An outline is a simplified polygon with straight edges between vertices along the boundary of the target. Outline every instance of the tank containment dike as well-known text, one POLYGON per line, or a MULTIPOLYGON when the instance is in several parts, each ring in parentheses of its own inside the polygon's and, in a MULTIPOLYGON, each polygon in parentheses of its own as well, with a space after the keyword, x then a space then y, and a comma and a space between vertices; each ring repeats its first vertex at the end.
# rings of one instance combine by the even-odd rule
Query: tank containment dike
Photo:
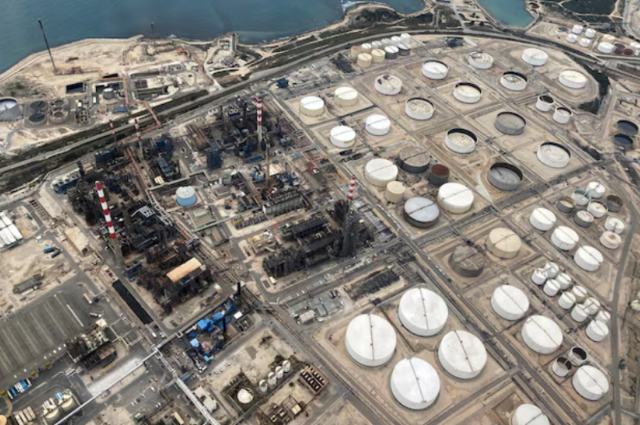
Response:
POLYGON ((457 330, 446 334, 441 341, 438 350, 438 357, 441 365, 449 374, 459 379, 468 380, 477 377, 482 371, 486 364, 487 358, 486 349, 480 339, 467 331, 457 330))
POLYGON ((398 317, 402 325, 413 334, 425 337, 433 336, 440 332, 445 325, 448 317, 448 308, 441 296, 423 287, 419 287, 408 290, 404 293, 400 301, 398 309, 398 317))
POLYGON ((541 66, 545 65, 548 59, 548 54, 543 50, 535 48, 528 48, 523 50, 521 58, 526 63, 532 66, 541 66))
POLYGON ((563 333, 560 327, 551 319, 547 317, 538 315, 534 315, 527 318, 522 330, 522 336, 526 345, 535 352, 542 354, 550 354, 559 349, 563 341, 563 333))
POLYGON ((438 397, 441 385, 439 376, 435 369, 430 364, 423 360, 416 358, 408 358, 400 361, 395 366, 390 379, 390 387, 395 399, 402 405, 407 408, 413 410, 424 410, 433 404, 438 397))
POLYGON ((521 319, 525 315, 529 308, 529 301, 527 295, 520 289, 510 285, 502 285, 494 290, 491 300, 491 304, 494 311, 498 316, 505 320, 514 321, 521 319))
POLYGON ((555 101, 551 96, 547 95, 542 95, 540 96, 539 96, 535 105, 537 109, 543 112, 549 112, 553 107, 555 103, 555 101))
POLYGON ((530 404, 522 404, 515 411, 511 421, 511 425, 550 425, 549 419, 543 413, 541 409, 534 405, 530 404))
POLYGON ((574 388, 579 395, 588 400, 595 401, 600 400, 609 390, 609 378, 599 369, 590 365, 583 365, 577 370, 572 379, 572 383, 574 388))
POLYGON ((433 60, 430 60, 423 63, 422 68, 422 74, 426 77, 432 80, 441 80, 445 79, 448 75, 449 69, 448 65, 447 65, 442 62, 433 60))
POLYGON ((396 334, 392 325, 380 316, 368 314, 364 314, 356 317, 350 323, 347 329, 345 340, 347 351, 352 359, 359 364, 368 367, 375 367, 383 365, 391 359, 395 351, 396 345, 396 334))

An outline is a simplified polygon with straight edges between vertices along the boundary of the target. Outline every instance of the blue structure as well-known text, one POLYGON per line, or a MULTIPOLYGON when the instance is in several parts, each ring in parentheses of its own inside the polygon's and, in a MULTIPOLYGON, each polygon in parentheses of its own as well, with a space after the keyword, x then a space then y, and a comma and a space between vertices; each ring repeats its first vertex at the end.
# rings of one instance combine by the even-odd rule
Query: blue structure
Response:
POLYGON ((179 206, 185 207, 189 207, 195 205, 197 201, 196 193, 194 188, 190 186, 183 187, 179 187, 176 192, 177 202, 179 206))
POLYGON ((118 106, 114 107, 114 113, 128 113, 128 108, 125 106, 118 106))
POLYGON ((191 347, 195 348, 199 348, 200 346, 200 344, 197 338, 195 338, 190 341, 190 343, 191 347))
POLYGON ((213 331, 214 327, 215 327, 213 321, 210 319, 206 318, 199 321, 198 321, 197 325, 201 332, 209 332, 213 331))

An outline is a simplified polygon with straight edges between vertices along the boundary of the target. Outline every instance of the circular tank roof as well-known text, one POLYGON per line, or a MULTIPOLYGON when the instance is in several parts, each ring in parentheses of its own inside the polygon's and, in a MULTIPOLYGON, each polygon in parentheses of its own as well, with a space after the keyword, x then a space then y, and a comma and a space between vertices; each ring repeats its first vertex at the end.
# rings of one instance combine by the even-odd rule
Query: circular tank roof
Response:
POLYGON ((425 288, 412 288, 405 292, 401 299, 398 310, 398 316, 400 321, 404 327, 414 334, 421 336, 432 336, 440 332, 446 323, 448 316, 448 308, 444 300, 437 294, 425 288))
POLYGON ((514 258, 518 253, 522 244, 520 237, 511 230, 506 228, 496 228, 491 231, 487 240, 487 248, 491 253, 499 258, 506 259, 514 258))
POLYGON ((422 71, 423 75, 431 79, 445 79, 449 71, 449 67, 441 61, 430 60, 425 62, 422 66, 422 71))
POLYGON ((537 157, 539 161, 548 166, 554 168, 563 168, 567 166, 571 159, 571 153, 565 146, 552 142, 545 142, 540 145, 537 152, 537 157))
POLYGON ((413 119, 420 120, 426 120, 432 117, 435 109, 433 104, 429 100, 421 98, 412 98, 407 101, 405 111, 407 115, 413 119))
POLYGON ((368 133, 376 136, 380 136, 388 134, 390 130, 391 126, 391 122, 389 118, 383 115, 379 114, 372 114, 366 118, 365 127, 368 133))
POLYGON ((621 238, 618 234, 611 231, 606 231, 602 233, 600 239, 600 243, 604 246, 609 249, 616 249, 620 246, 622 242, 621 238))
POLYGON ((539 315, 534 315, 527 318, 522 330, 522 337, 527 346, 539 354, 550 354, 557 350, 562 345, 563 339, 563 334, 561 329, 558 324, 551 319, 547 317, 539 315))
POLYGON ((237 397, 238 401, 242 404, 247 404, 252 402, 254 397, 251 391, 243 388, 238 392, 237 397))
POLYGON ((445 144, 451 151, 462 154, 472 153, 476 149, 477 137, 474 133, 468 130, 460 128, 453 128, 455 129, 449 130, 445 138, 445 144))
POLYGON ((439 346, 438 355, 440 362, 445 370, 456 378, 463 379, 471 379, 479 375, 486 364, 487 358, 486 350, 481 340, 474 335, 466 331, 458 330, 446 334, 443 338, 439 346))
POLYGON ((536 229, 544 231, 550 230, 554 226, 556 222, 556 217, 554 213, 548 209, 539 207, 539 208, 534 209, 530 217, 530 222, 536 229))
POLYGON ((573 70, 565 70, 560 73, 559 77, 559 81, 564 85, 570 88, 581 88, 585 86, 587 82, 586 76, 580 72, 573 70))
POLYGON ((364 366, 373 367, 380 366, 388 362, 394 354, 396 346, 396 333, 391 324, 381 317, 370 314, 364 314, 353 319, 348 326, 345 339, 347 351, 356 362, 364 366))
POLYGON ((365 167, 365 175, 370 183, 380 187, 385 187, 391 181, 396 180, 398 173, 398 167, 389 160, 381 158, 375 158, 367 163, 365 167))
POLYGON ((615 135, 614 136, 614 141, 618 144, 624 147, 629 147, 633 146, 633 139, 629 136, 625 134, 620 133, 615 135))
POLYGON ((515 113, 511 112, 502 112, 497 115, 496 120, 494 124, 496 128, 501 132, 508 135, 519 135, 523 133, 525 129, 526 125, 526 120, 521 116, 515 113))
POLYGON ((619 120, 616 124, 618 131, 631 136, 635 136, 638 132, 638 125, 630 121, 626 120, 619 120))
POLYGON ((493 63, 493 57, 487 53, 483 52, 473 52, 468 55, 468 62, 473 66, 482 69, 486 69, 490 67, 493 63))
POLYGON ((527 295, 520 289, 510 285, 502 285, 495 289, 492 296, 491 303, 493 309, 502 319, 513 321, 521 319, 528 311, 530 304, 527 295))
POLYGON ((413 358, 404 359, 397 363, 392 373, 390 381, 390 386, 393 394, 397 401, 405 407, 412 410, 421 410, 425 409, 434 403, 438 396, 440 391, 440 379, 435 369, 423 359, 413 358))
POLYGON ((521 404, 516 410, 513 417, 512 421, 512 425, 550 425, 550 421, 540 408, 534 405, 530 404, 521 404))
POLYGON ((465 277, 478 277, 482 272, 485 265, 485 259, 483 254, 470 245, 460 245, 455 248, 449 259, 449 264, 455 272, 465 277))
POLYGON ((337 88, 334 93, 336 97, 340 98, 344 100, 351 100, 357 99, 358 95, 358 91, 355 88, 346 86, 342 86, 337 88))
POLYGON ((439 188, 438 195, 438 203, 447 211, 454 213, 463 213, 469 210, 472 206, 474 199, 474 194, 469 188, 459 183, 455 183, 446 183, 439 188))
POLYGON ((595 401, 603 397, 609 390, 609 380, 605 374, 599 369, 590 365, 583 365, 577 370, 572 379, 572 383, 576 392, 586 399, 588 400, 595 401))
POLYGON ((521 183, 524 177, 519 168, 511 164, 499 162, 491 166, 488 175, 488 181, 495 187, 501 190, 510 191, 517 190, 521 183))
POLYGON ((301 106, 305 109, 314 111, 321 110, 324 108, 324 101, 320 98, 316 96, 308 96, 303 98, 300 102, 301 106))
POLYGON ((461 82, 456 85, 454 90, 458 92, 461 95, 465 97, 474 98, 478 97, 479 98, 482 93, 482 89, 478 85, 468 82, 461 82))
POLYGON ((440 214, 438 206, 432 201, 423 197, 415 197, 406 201, 404 207, 404 213, 414 221, 418 223, 434 223, 438 218, 440 214))
POLYGON ((387 95, 394 95, 398 94, 401 90, 402 86, 402 81, 398 77, 391 75, 386 74, 380 76, 376 78, 375 82, 375 86, 376 90, 382 94, 387 95))
POLYGON ((412 173, 420 173, 425 171, 428 169, 430 161, 430 156, 424 149, 412 146, 408 146, 401 150, 398 157, 401 168, 412 173))
POLYGON ((16 100, 11 98, 0 98, 0 121, 14 121, 20 119, 22 115, 20 107, 16 100))
POLYGON ((330 136, 330 140, 333 145, 337 147, 344 148, 353 146, 356 136, 356 132, 352 128, 345 126, 337 126, 331 129, 330 136))
POLYGON ((183 187, 179 187, 176 192, 176 195, 181 198, 189 198, 195 196, 195 189, 191 186, 185 186, 183 187))

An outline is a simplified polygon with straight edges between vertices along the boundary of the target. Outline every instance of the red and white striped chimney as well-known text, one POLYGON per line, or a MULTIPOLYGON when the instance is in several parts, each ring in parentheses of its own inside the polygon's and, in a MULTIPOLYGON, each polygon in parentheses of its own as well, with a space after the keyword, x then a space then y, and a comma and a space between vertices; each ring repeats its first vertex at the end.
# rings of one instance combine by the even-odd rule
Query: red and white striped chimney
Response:
POLYGON ((105 218, 106 224, 110 234, 110 239, 115 240, 116 238, 115 231, 110 213, 105 198, 103 189, 100 181, 96 181, 96 188, 103 213, 105 218))
POLYGON ((257 103, 257 123, 258 137, 260 143, 262 140, 262 117, 263 105, 261 99, 258 98, 256 99, 257 103))
POLYGON ((348 200, 350 204, 353 200, 353 196, 355 188, 356 182, 356 177, 352 177, 350 184, 348 195, 348 200))

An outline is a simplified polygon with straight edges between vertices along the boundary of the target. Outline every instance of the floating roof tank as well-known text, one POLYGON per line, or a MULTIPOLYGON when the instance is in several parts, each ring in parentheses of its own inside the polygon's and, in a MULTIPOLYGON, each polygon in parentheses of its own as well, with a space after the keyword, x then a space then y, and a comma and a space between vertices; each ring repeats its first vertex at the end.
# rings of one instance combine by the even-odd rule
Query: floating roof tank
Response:
POLYGON ((565 70, 560 73, 559 78, 560 83, 566 87, 573 89, 581 89, 585 87, 587 83, 587 77, 580 72, 573 70, 565 70))
MULTIPOLYGON (((404 198, 404 196, 406 189, 405 185, 401 182, 396 181, 388 182, 385 193, 385 198, 388 202, 395 203, 401 202, 404 198)), ((405 208, 406 210, 406 203, 405 208)))
POLYGON ((542 231, 546 231, 550 230, 554 226, 556 222, 556 218, 555 214, 551 211, 545 208, 535 208, 532 213, 529 220, 532 226, 538 230, 542 231))
POLYGON ((483 271, 485 264, 485 259, 483 253, 479 252, 471 246, 464 244, 456 247, 450 256, 448 262, 453 271, 464 277, 470 278, 479 276, 483 271))
POLYGON ((419 287, 408 290, 404 293, 400 301, 398 309, 398 317, 402 325, 413 334, 425 337, 433 336, 440 332, 445 325, 448 317, 448 308, 444 300, 437 294, 423 287, 419 287))
POLYGON ((176 192, 177 202, 179 206, 185 207, 189 207, 194 205, 197 201, 195 190, 192 186, 185 186, 183 187, 179 187, 176 192))
POLYGON ((577 393, 587 400, 596 401, 601 399, 609 390, 609 380, 605 374, 599 369, 590 365, 583 365, 577 370, 572 379, 573 386, 577 393))
POLYGON ((563 333, 560 327, 551 319, 547 317, 538 315, 534 315, 527 318, 522 330, 522 336, 525 343, 532 350, 540 354, 550 354, 559 349, 563 341, 563 333))
POLYGON ((588 183, 587 187, 585 190, 590 194, 591 198, 595 199, 599 199, 603 197, 606 192, 606 188, 602 183, 595 181, 593 181, 588 183))
POLYGON ((537 100, 536 105, 535 105, 537 109, 543 112, 547 112, 551 110, 553 107, 555 103, 555 101, 551 96, 547 95, 540 95, 537 100))
POLYGON ((410 98, 405 105, 405 114, 411 118, 415 120, 426 120, 430 119, 433 115, 435 110, 434 106, 429 100, 421 98, 410 98))
POLYGON ((558 226, 554 231, 551 236, 551 240, 554 246, 561 250, 565 251, 569 251, 573 249, 579 241, 579 237, 577 233, 572 229, 566 226, 558 226))
POLYGON ((580 210, 575 213, 574 217, 574 221, 577 225, 581 227, 586 228, 590 227, 593 223, 594 222, 594 218, 592 214, 587 211, 583 210, 580 210))
POLYGON ((362 366, 375 367, 383 365, 391 359, 395 351, 396 345, 396 335, 395 331, 390 323, 381 317, 370 314, 364 314, 353 319, 348 326, 345 339, 346 347, 347 351, 353 360, 362 366))
POLYGON ((526 120, 521 116, 515 113, 511 112, 502 112, 498 114, 494 123, 494 127, 504 134, 511 135, 513 136, 522 134, 524 132, 526 125, 526 120))
POLYGON ((385 51, 382 49, 374 49, 371 54, 373 64, 374 63, 380 63, 384 62, 385 58, 385 51))
POLYGON ((426 198, 420 197, 415 197, 406 201, 404 205, 403 214, 405 221, 415 227, 422 228, 429 228, 435 225, 440 214, 438 206, 432 201, 426 198))
POLYGON ((372 114, 366 118, 365 127, 366 131, 370 134, 376 136, 382 136, 386 135, 390 132, 391 126, 391 122, 389 118, 383 115, 379 114, 372 114))
POLYGON ((608 208, 609 212, 619 212, 624 204, 624 202, 622 198, 616 195, 608 195, 605 200, 606 204, 608 208))
POLYGON ((262 379, 264 380, 260 380, 259 384, 259 388, 260 392, 265 393, 266 393, 268 389, 268 385, 266 380, 262 379))
POLYGON ((75 410, 78 406, 78 405, 75 399, 69 394, 64 394, 62 399, 60 402, 59 406, 65 414, 68 414, 75 410))
POLYGON ((496 314, 503 319, 511 321, 515 321, 521 319, 527 312, 530 305, 527 295, 517 287, 509 285, 503 285, 496 288, 493 293, 491 300, 491 305, 496 314))
POLYGON ((377 91, 382 94, 390 96, 395 95, 401 92, 402 86, 402 81, 397 77, 392 75, 386 74, 380 76, 376 78, 374 86, 377 91))
POLYGON ((603 42, 598 43, 597 50, 600 52, 606 54, 610 54, 612 53, 614 49, 614 45, 608 42, 603 42))
POLYGON ((489 170, 488 175, 488 180, 490 184, 499 189, 505 191, 516 191, 520 186, 524 177, 523 174, 518 167, 508 163, 499 162, 492 165, 489 170))
POLYGON ((626 120, 619 120, 616 124, 616 128, 621 132, 625 134, 630 136, 634 136, 638 134, 639 130, 639 129, 638 125, 630 121, 626 120))
POLYGON ((445 211, 456 214, 464 213, 470 210, 473 204, 474 198, 473 192, 467 187, 459 183, 446 183, 439 188, 437 199, 438 199, 438 203, 445 211))
POLYGON ((487 248, 490 253, 501 259, 508 259, 515 258, 518 254, 522 244, 520 237, 511 230, 506 228, 496 228, 491 231, 486 241, 487 248))
POLYGON ((375 158, 368 162, 365 167, 365 177, 368 182, 377 187, 382 188, 386 188, 386 185, 390 182, 396 180, 398 173, 398 167, 389 160, 381 158, 375 158))
POLYGON ((337 126, 331 129, 330 136, 330 140, 332 144, 336 147, 343 149, 352 147, 355 143, 356 136, 356 132, 352 128, 345 126, 337 126))
POLYGON ((587 271, 597 271, 600 267, 604 261, 602 254, 595 248, 591 246, 580 246, 574 256, 574 260, 578 266, 587 271))
POLYGON ((486 349, 481 340, 474 335, 466 331, 460 330, 456 330, 446 334, 441 341, 438 350, 438 357, 441 365, 447 372, 457 378, 466 380, 475 378, 480 374, 486 364, 487 358, 486 349))
POLYGON ((400 361, 395 366, 390 379, 390 385, 392 393, 397 401, 406 408, 413 410, 424 410, 433 404, 436 400, 440 391, 440 379, 435 369, 427 362, 418 358, 408 358, 400 361))
POLYGON ((52 425, 58 422, 62 417, 62 410, 57 407, 44 414, 44 416, 45 420, 48 425, 52 425))
POLYGON ((514 71, 510 71, 503 73, 503 74, 500 80, 501 85, 509 90, 514 91, 522 91, 526 89, 528 80, 525 75, 514 71))
POLYGON ((568 124, 573 114, 571 110, 567 108, 563 107, 557 107, 553 115, 553 120, 558 123, 561 124, 568 124))
POLYGON ((588 205, 586 210, 596 218, 600 218, 604 217, 608 210, 607 206, 602 202, 593 200, 591 200, 588 205))
POLYGON ((563 168, 567 166, 571 159, 571 153, 565 146, 552 142, 543 142, 537 150, 537 158, 543 164, 552 168, 563 168))
POLYGON ((316 96, 308 96, 303 98, 300 102, 301 113, 308 116, 315 117, 319 116, 323 113, 325 108, 325 104, 323 100, 316 96))
POLYGON ((430 162, 430 156, 424 149, 412 146, 408 146, 399 151, 398 162, 400 168, 409 173, 416 174, 422 173, 428 170, 430 162))
POLYGON ((571 315, 572 319, 580 323, 584 322, 588 317, 588 312, 586 308, 581 304, 576 304, 573 308, 571 312, 571 315))
POLYGON ((254 398, 253 394, 250 389, 243 388, 237 393, 237 397, 238 401, 242 404, 248 404, 252 402, 254 398))
POLYGON ((481 98, 482 94, 482 89, 478 85, 468 82, 461 82, 457 83, 453 91, 453 97, 462 103, 469 104, 474 104, 479 102, 481 98))
POLYGON ((374 50, 372 54, 364 53, 362 53, 358 54, 357 59, 357 65, 362 68, 367 68, 371 66, 372 62, 374 62, 375 54, 375 52, 378 50, 374 50))
POLYGON ((487 53, 483 52, 472 52, 467 56, 468 63, 472 66, 477 69, 485 70, 491 68, 493 61, 493 57, 487 53))
POLYGON ((445 144, 450 151, 461 154, 467 154, 472 152, 476 149, 477 137, 474 133, 468 130, 460 128, 455 128, 448 131, 445 137, 445 144))
POLYGON ((521 404, 516 410, 513 416, 511 421, 511 425, 550 425, 550 422, 546 415, 544 415, 541 409, 534 405, 530 404, 521 404))
POLYGON ((335 101, 338 106, 345 107, 353 106, 357 103, 359 94, 355 88, 346 86, 342 86, 337 88, 334 93, 335 101))
POLYGON ((588 326, 586 330, 586 334, 589 338, 595 342, 600 342, 604 340, 608 336, 609 332, 608 326, 604 323, 597 320, 592 320, 588 326))
POLYGON ((564 377, 568 375, 573 367, 571 363, 567 358, 563 357, 559 357, 552 365, 552 369, 555 374, 560 377, 564 377))
POLYGON ((432 80, 441 80, 445 79, 448 75, 449 69, 448 65, 442 62, 434 60, 429 60, 424 62, 422 66, 422 74, 426 77, 432 80))
POLYGON ((571 197, 578 206, 585 206, 590 202, 591 198, 590 194, 586 191, 582 189, 577 189, 572 193, 571 197))
POLYGON ((533 66, 541 66, 545 65, 548 59, 548 54, 543 50, 535 48, 528 48, 523 50, 521 58, 525 62, 533 66))
POLYGON ((557 207, 559 211, 566 213, 572 213, 574 210, 576 206, 575 202, 571 197, 567 196, 562 196, 557 200, 556 204, 556 208, 557 207))

